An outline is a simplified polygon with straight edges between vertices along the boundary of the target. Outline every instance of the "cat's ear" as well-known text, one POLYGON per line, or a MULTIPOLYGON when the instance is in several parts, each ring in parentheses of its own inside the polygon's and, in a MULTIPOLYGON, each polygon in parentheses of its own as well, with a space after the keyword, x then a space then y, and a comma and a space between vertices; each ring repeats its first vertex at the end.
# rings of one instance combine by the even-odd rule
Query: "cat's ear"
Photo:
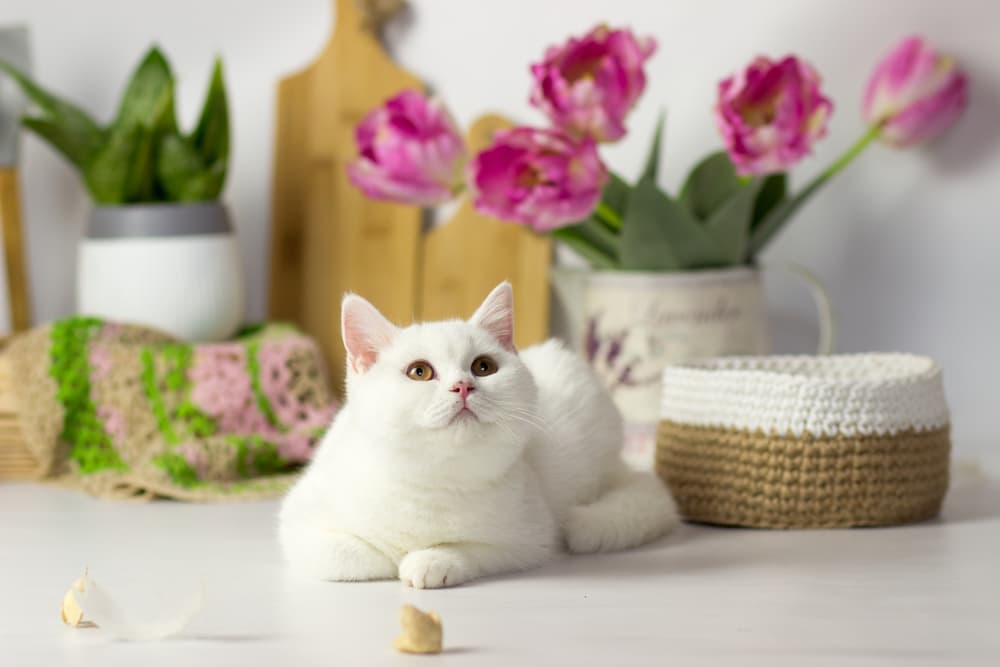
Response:
POLYGON ((389 321, 370 303, 362 297, 348 293, 343 299, 341 313, 342 337, 347 353, 349 366, 358 374, 364 373, 374 364, 381 349, 390 344, 398 332, 397 328, 389 321))
POLYGON ((511 351, 515 351, 514 336, 513 290, 510 282, 504 281, 494 288, 470 319, 469 322, 485 329, 495 336, 502 346, 511 351))

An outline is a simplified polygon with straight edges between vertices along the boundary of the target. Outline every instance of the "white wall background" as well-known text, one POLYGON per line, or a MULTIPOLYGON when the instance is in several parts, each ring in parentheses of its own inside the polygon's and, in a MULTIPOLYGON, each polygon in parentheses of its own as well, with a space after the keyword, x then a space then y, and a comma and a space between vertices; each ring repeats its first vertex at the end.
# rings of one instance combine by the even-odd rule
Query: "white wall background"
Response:
MULTIPOLYGON (((995 446, 1000 438, 1000 172, 1000 4, 991 0, 496 0, 413 0, 413 14, 390 31, 391 47, 399 61, 427 80, 465 123, 485 110, 497 110, 536 124, 542 118, 527 105, 528 66, 547 47, 602 20, 654 35, 661 45, 649 69, 651 84, 630 123, 633 135, 604 153, 613 168, 631 176, 637 172, 657 110, 666 106, 669 116, 662 181, 675 188, 692 161, 720 144, 709 114, 716 82, 757 54, 797 53, 815 64, 837 106, 826 139, 794 175, 799 183, 838 155, 863 130, 858 111, 863 84, 876 59, 903 35, 918 31, 955 54, 972 75, 971 107, 955 131, 926 149, 905 153, 874 147, 805 209, 767 254, 767 259, 796 261, 813 269, 829 287, 840 318, 840 350, 904 350, 930 354, 943 363, 959 449, 995 446)), ((264 315, 274 86, 277 78, 311 61, 333 25, 331 0, 3 0, 0 21, 29 24, 33 36, 35 72, 43 83, 77 100, 103 120, 113 113, 121 85, 145 48, 154 40, 165 48, 180 78, 179 102, 182 121, 193 122, 215 53, 224 55, 234 116, 234 161, 225 195, 240 230, 250 284, 250 318, 264 315)), ((22 155, 25 209, 36 315, 42 321, 72 312, 75 240, 89 205, 74 173, 40 142, 28 136, 22 155)), ((806 351, 814 330, 812 309, 805 294, 776 279, 771 284, 778 351, 806 351)))

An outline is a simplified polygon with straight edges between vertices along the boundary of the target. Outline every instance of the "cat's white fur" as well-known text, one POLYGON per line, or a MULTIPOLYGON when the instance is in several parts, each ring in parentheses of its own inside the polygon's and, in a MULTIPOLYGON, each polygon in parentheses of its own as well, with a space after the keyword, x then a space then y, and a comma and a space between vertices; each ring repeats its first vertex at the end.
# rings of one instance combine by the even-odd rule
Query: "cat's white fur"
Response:
POLYGON ((347 400, 301 479, 287 495, 280 512, 279 539, 290 566, 315 578, 350 581, 396 578, 417 588, 451 586, 482 576, 538 566, 564 550, 576 553, 616 550, 637 546, 666 534, 678 521, 674 501, 656 477, 628 469, 620 458, 623 435, 622 419, 604 388, 585 362, 553 340, 518 353, 513 344, 513 296, 509 283, 499 285, 469 321, 443 321, 396 328, 363 298, 349 294, 342 304, 342 333, 348 352, 347 400), (429 361, 436 374, 431 381, 414 381, 404 371, 416 360, 429 361), (470 371, 474 359, 483 354, 494 358, 498 371, 478 378, 470 371), (474 415, 462 414, 462 397, 452 389, 459 380, 473 383, 467 405, 474 415))

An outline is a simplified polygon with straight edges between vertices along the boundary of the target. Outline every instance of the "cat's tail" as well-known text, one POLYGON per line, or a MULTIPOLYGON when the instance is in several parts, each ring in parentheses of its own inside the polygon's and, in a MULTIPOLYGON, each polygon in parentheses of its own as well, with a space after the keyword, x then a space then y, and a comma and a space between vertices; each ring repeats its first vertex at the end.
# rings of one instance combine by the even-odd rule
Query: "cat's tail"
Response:
POLYGON ((670 532, 680 522, 675 503, 663 482, 653 474, 629 469, 623 463, 616 473, 608 490, 593 502, 571 508, 566 518, 564 532, 569 551, 573 553, 590 553, 626 549, 650 542, 670 532))

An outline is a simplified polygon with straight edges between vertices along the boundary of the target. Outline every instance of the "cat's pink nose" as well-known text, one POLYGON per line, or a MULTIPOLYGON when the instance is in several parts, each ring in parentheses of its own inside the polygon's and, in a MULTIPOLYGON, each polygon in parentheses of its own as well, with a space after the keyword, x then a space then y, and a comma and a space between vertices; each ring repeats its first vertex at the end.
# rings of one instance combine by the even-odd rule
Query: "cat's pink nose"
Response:
POLYGON ((464 403, 469 393, 473 391, 474 387, 470 382, 464 380, 455 383, 450 389, 451 392, 459 393, 464 403))

